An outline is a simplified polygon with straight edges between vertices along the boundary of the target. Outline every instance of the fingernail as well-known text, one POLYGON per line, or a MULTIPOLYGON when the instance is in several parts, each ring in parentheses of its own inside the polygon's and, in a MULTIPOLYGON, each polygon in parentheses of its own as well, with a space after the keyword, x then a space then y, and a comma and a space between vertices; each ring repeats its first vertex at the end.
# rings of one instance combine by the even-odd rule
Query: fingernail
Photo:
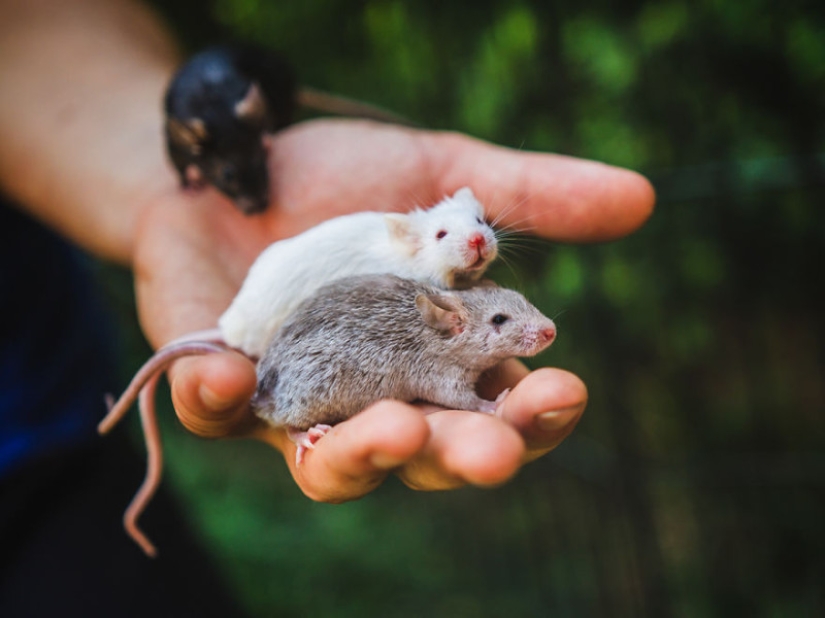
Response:
POLYGON ((370 462, 373 467, 383 470, 390 470, 396 468, 405 463, 405 459, 401 459, 392 456, 386 453, 377 452, 370 457, 370 462))
POLYGON ((581 408, 578 406, 546 412, 541 414, 537 417, 537 425, 543 430, 548 431, 552 431, 561 429, 570 423, 572 416, 581 408))

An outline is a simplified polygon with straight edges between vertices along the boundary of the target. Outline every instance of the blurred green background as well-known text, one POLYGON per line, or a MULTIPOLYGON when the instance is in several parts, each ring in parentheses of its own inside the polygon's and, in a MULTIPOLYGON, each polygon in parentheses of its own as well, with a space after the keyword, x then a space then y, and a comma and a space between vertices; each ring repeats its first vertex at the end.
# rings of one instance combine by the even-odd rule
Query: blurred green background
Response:
MULTIPOLYGON (((626 240, 578 247, 524 239, 491 274, 502 283, 522 290, 559 324, 560 339, 531 365, 555 365, 577 372, 590 386, 590 405, 576 432, 554 453, 528 466, 504 488, 424 494, 410 491, 393 478, 363 501, 337 506, 312 503, 295 488, 278 453, 252 442, 206 442, 184 434, 168 407, 163 415, 168 457, 167 480, 245 606, 255 616, 825 616, 825 340, 823 285, 825 226, 825 2, 705 0, 695 2, 509 1, 306 0, 300 3, 219 0, 157 4, 190 51, 229 36, 284 51, 308 85, 380 104, 432 128, 458 130, 516 148, 564 153, 637 169, 658 188, 658 208, 646 227, 626 240)), ((149 353, 135 329, 128 288, 117 273, 111 277, 133 350, 124 377, 149 353)))

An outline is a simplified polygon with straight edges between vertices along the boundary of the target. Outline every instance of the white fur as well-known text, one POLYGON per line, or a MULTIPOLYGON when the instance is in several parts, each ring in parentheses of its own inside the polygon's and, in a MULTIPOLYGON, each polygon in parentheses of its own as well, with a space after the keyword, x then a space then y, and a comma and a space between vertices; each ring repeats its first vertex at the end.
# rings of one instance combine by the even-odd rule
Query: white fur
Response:
POLYGON ((219 320, 219 328, 225 342, 251 356, 260 357, 277 329, 297 305, 322 286, 334 280, 351 275, 388 273, 446 288, 454 287, 456 271, 464 271, 471 280, 478 279, 489 262, 496 257, 497 245, 493 231, 484 221, 483 208, 466 186, 428 210, 415 210, 405 214, 372 212, 363 212, 331 219, 297 236, 270 245, 255 261, 235 299, 219 320), (483 236, 486 248, 484 259, 480 264, 478 252, 468 241, 477 232, 483 236), (436 238, 440 231, 448 232, 442 239, 436 238))

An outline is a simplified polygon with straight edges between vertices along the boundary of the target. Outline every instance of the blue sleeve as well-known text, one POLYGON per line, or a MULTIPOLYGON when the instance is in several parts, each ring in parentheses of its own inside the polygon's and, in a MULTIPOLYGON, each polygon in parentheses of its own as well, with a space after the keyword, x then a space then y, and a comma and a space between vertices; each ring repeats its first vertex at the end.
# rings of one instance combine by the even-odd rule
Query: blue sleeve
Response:
POLYGON ((27 462, 45 454, 79 445, 96 437, 95 426, 105 413, 103 397, 113 384, 114 368, 112 329, 82 254, 59 237, 8 205, 0 203, 0 369, 0 478, 27 462))

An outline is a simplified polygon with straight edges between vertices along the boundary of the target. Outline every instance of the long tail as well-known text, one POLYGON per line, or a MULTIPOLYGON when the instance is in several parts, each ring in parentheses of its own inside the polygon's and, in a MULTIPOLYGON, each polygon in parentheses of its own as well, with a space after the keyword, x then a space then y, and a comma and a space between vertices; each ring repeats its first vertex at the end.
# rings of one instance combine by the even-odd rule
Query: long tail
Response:
POLYGON ((162 446, 155 408, 155 392, 161 373, 157 372, 150 377, 140 392, 139 401, 140 414, 147 452, 147 465, 145 479, 124 514, 123 519, 124 528, 129 536, 138 544, 147 556, 155 557, 158 550, 138 526, 137 520, 149 503, 159 487, 162 478, 163 458, 162 446))
POLYGON ((185 356, 192 356, 227 351, 232 348, 222 342, 196 341, 184 341, 179 343, 174 342, 158 350, 138 371, 120 398, 116 401, 109 395, 105 396, 109 412, 98 425, 98 431, 101 435, 105 435, 124 417, 146 383, 154 376, 166 370, 173 361, 185 356))
POLYGON ((162 447, 155 406, 155 395, 158 381, 162 373, 178 358, 227 351, 232 349, 222 341, 216 331, 199 332, 172 342, 159 350, 145 363, 133 378, 126 390, 116 403, 109 394, 106 399, 109 411, 98 427, 99 433, 104 434, 111 430, 124 416, 137 397, 147 454, 147 468, 144 481, 124 514, 123 522, 126 531, 150 558, 157 555, 156 548, 137 525, 137 520, 153 497, 161 481, 163 461, 162 447), (189 338, 195 336, 213 337, 213 341, 194 341, 189 338))
POLYGON ((332 114, 369 119, 388 123, 414 127, 418 125, 412 121, 394 113, 377 106, 345 97, 328 93, 308 87, 302 86, 297 93, 297 101, 300 106, 332 114))

